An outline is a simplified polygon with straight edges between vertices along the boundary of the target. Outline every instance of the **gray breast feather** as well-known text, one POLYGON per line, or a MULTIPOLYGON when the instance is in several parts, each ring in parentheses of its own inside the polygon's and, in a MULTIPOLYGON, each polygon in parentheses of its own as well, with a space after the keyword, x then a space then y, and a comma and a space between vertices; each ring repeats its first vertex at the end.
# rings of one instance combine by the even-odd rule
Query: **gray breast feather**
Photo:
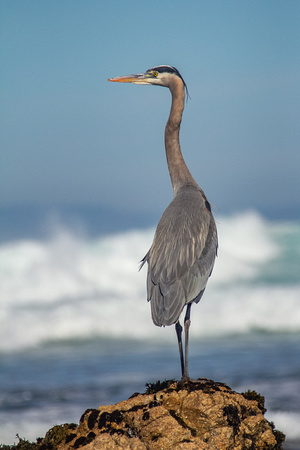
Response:
POLYGON ((151 304, 153 322, 159 326, 172 324, 177 321, 183 308, 187 303, 200 300, 213 267, 217 249, 217 235, 215 223, 212 214, 206 207, 207 201, 202 191, 192 187, 186 189, 175 197, 164 213, 158 224, 153 243, 142 264, 148 261, 147 290, 147 297, 151 304))

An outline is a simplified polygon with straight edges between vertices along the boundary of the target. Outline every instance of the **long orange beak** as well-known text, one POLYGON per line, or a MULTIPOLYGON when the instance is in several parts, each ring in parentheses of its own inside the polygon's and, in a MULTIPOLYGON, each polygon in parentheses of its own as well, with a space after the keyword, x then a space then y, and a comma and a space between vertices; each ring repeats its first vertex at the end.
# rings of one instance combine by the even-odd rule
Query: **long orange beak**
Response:
POLYGON ((149 78, 144 74, 138 74, 134 75, 130 75, 117 77, 113 78, 109 78, 108 81, 115 82, 131 83, 138 84, 149 84, 149 78))

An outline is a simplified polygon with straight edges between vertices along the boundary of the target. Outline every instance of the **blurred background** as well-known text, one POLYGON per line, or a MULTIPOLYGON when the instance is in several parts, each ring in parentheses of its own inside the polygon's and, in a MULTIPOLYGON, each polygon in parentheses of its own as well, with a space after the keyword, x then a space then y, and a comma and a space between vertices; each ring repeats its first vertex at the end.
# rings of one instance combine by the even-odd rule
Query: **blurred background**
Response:
POLYGON ((256 389, 267 398, 267 418, 288 435, 289 447, 300 438, 300 382, 299 339, 300 335, 299 284, 300 250, 299 149, 300 135, 300 3, 296 0, 264 2, 214 1, 158 2, 80 0, 2 0, 0 6, 1 45, 1 86, 0 267, 0 444, 14 443, 16 434, 33 440, 56 423, 77 422, 84 409, 122 400, 149 382, 180 376, 174 328, 159 329, 152 324, 145 289, 146 271, 138 272, 138 264, 150 247, 156 223, 173 196, 164 151, 164 129, 171 103, 168 89, 108 83, 109 77, 143 72, 157 64, 175 65, 187 84, 190 96, 185 107, 181 131, 181 144, 186 163, 211 202, 218 227, 220 244, 218 261, 203 300, 192 311, 190 375, 224 381, 237 390, 256 389))

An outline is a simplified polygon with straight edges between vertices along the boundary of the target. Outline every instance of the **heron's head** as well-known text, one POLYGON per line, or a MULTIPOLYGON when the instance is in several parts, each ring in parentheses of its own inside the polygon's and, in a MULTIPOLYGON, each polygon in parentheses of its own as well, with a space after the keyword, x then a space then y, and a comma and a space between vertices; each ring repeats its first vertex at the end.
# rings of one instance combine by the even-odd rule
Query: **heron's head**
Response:
POLYGON ((109 81, 116 82, 127 82, 137 84, 148 84, 168 87, 170 88, 173 83, 180 80, 182 82, 185 89, 187 92, 187 87, 183 79, 178 70, 174 67, 166 65, 160 65, 147 70, 145 73, 118 77, 114 78, 110 78, 109 81))

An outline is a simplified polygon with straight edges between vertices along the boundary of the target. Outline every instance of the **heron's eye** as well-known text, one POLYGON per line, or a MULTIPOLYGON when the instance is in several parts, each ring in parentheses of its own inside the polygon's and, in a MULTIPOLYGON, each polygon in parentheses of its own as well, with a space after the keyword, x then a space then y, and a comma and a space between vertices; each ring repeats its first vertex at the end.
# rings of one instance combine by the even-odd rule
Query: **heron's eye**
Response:
POLYGON ((153 76, 156 77, 158 76, 158 72, 154 71, 156 72, 153 72, 153 76))

